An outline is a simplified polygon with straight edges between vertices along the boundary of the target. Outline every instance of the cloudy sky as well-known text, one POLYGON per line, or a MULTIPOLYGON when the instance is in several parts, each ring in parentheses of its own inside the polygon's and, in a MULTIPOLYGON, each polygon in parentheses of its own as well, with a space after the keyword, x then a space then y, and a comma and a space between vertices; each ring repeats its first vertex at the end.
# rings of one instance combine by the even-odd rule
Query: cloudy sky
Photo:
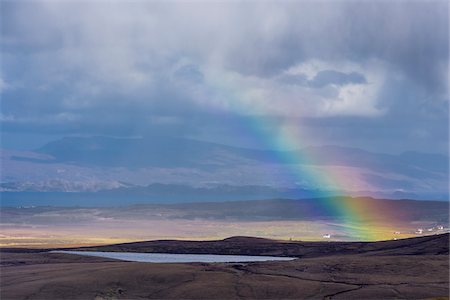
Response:
POLYGON ((161 135, 189 137, 234 145, 263 148, 283 146, 264 142, 261 136, 276 136, 292 132, 288 137, 300 139, 300 145, 345 145, 375 151, 396 153, 409 150, 448 153, 448 114, 449 10, 447 1, 255 1, 204 2, 148 1, 7 1, 1 1, 1 65, 0 75, 2 147, 19 149, 35 148, 50 140, 70 135, 142 136, 161 135))

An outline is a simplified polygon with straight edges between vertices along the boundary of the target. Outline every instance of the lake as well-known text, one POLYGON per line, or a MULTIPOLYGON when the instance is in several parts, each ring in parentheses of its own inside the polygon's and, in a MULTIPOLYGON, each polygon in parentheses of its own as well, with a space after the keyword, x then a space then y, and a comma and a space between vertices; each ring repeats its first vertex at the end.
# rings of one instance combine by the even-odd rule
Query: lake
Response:
POLYGON ((287 261, 297 259, 293 257, 257 256, 229 255, 192 254, 178 254, 156 253, 144 253, 122 252, 107 252, 85 251, 50 251, 53 253, 60 253, 82 255, 116 259, 120 260, 136 262, 165 263, 182 263, 201 262, 210 263, 219 262, 223 263, 234 262, 250 262, 273 261, 287 261))

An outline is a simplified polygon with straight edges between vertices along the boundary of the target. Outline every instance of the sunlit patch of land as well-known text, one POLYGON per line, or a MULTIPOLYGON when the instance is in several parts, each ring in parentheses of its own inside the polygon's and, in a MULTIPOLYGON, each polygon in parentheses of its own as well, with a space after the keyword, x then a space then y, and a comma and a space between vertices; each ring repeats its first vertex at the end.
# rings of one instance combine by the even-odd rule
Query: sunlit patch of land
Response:
POLYGON ((363 219, 345 218, 337 216, 313 216, 291 213, 297 207, 297 202, 279 201, 273 201, 218 203, 200 203, 169 205, 144 205, 121 207, 87 208, 73 207, 12 207, 0 209, 0 224, 1 228, 0 247, 27 247, 40 248, 110 244, 149 240, 171 239, 184 240, 213 240, 242 235, 280 240, 325 241, 372 241, 397 239, 442 233, 448 231, 448 202, 408 202, 401 206, 403 202, 383 200, 385 208, 389 205, 398 205, 389 212, 398 214, 388 218, 383 213, 374 214, 377 218, 363 219))
POLYGON ((168 239, 193 240, 207 240, 220 239, 232 236, 242 235, 284 240, 295 240, 312 241, 329 240, 333 241, 370 240, 374 237, 378 240, 384 240, 406 238, 415 236, 413 224, 406 224, 395 229, 381 225, 373 224, 364 228, 356 228, 350 224, 329 223, 321 221, 271 221, 249 222, 197 220, 148 220, 144 221, 124 220, 111 220, 101 223, 96 222, 81 224, 54 225, 50 224, 37 226, 11 226, 3 227, 0 242, 0 247, 26 247, 41 248, 81 246, 110 244, 145 240, 168 239), (330 234, 330 238, 324 239, 323 234, 330 234), (394 230, 399 231, 401 234, 394 234, 394 230))

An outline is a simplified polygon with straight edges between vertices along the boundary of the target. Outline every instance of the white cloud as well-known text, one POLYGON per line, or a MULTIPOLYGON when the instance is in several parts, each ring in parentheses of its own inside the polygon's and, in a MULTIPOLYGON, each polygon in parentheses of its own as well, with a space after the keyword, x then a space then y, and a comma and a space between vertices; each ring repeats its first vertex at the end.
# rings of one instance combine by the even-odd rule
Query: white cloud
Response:
POLYGON ((320 72, 326 70, 334 70, 342 72, 359 72, 366 77, 367 83, 356 84, 334 85, 317 88, 299 84, 287 84, 282 81, 271 78, 258 77, 225 70, 210 69, 205 72, 206 84, 203 88, 217 91, 216 97, 196 97, 197 100, 205 101, 204 105, 216 105, 225 109, 236 110, 240 113, 270 115, 274 115, 282 117, 317 117, 347 115, 360 116, 377 116, 383 114, 384 110, 378 107, 378 94, 384 83, 384 73, 387 71, 382 68, 382 64, 373 62, 364 66, 349 62, 332 63, 323 61, 314 60, 291 68, 279 75, 278 78, 285 74, 294 75, 300 75, 307 74, 307 79, 312 79, 320 72))

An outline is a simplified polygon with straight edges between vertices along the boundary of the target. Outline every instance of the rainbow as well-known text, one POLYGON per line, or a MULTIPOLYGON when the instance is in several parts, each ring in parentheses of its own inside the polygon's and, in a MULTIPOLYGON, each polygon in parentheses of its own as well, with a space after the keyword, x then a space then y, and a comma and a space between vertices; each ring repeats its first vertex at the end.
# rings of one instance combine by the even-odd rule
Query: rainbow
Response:
MULTIPOLYGON (((336 195, 344 195, 338 197, 330 196, 330 192, 325 192, 321 189, 312 189, 311 196, 316 202, 317 208, 331 213, 339 219, 338 223, 334 224, 338 229, 340 235, 348 237, 353 240, 370 241, 389 239, 394 238, 393 234, 399 227, 399 223, 396 223, 394 216, 390 214, 391 208, 384 206, 376 201, 363 201, 358 198, 344 196, 354 185, 353 178, 348 169, 341 173, 332 168, 322 167, 319 171, 312 167, 322 160, 316 153, 301 151, 283 151, 276 159, 286 167, 290 182, 316 187, 331 187, 336 195), (374 223, 375 218, 378 222, 374 223)), ((211 94, 225 97, 228 105, 227 110, 242 115, 244 126, 264 144, 273 149, 289 149, 294 150, 305 149, 305 142, 308 138, 305 132, 301 132, 301 126, 289 126, 280 133, 276 135, 267 131, 267 122, 272 122, 268 118, 266 113, 264 117, 256 116, 249 116, 247 112, 253 108, 256 112, 264 113, 264 107, 258 105, 257 101, 251 102, 254 107, 247 107, 249 102, 247 96, 233 86, 232 82, 220 75, 220 80, 210 80, 215 76, 210 76, 207 81, 211 94)))

